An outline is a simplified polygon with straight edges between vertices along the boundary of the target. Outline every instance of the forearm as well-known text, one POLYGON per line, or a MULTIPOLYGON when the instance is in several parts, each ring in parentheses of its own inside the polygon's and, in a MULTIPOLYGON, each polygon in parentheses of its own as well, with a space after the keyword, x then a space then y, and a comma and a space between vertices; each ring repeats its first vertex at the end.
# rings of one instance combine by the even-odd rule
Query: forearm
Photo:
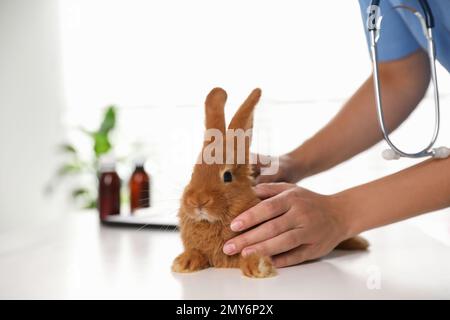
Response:
MULTIPOLYGON (((328 169, 344 161, 365 150, 381 140, 382 136, 377 119, 373 82, 372 77, 369 77, 343 107, 339 113, 320 131, 296 149, 289 153, 289 156, 295 159, 298 178, 303 178, 328 169)), ((380 74, 382 86, 382 99, 385 112, 385 122, 389 131, 393 130, 404 121, 419 103, 426 91, 429 80, 429 72, 426 57, 422 51, 419 51, 399 61, 385 63, 380 65, 380 74)))
POLYGON ((427 212, 436 210, 450 206, 450 158, 440 160, 431 159, 414 166, 375 181, 346 190, 330 197, 330 208, 337 210, 336 214, 341 215, 349 237, 360 233, 360 232, 409 218, 427 212))

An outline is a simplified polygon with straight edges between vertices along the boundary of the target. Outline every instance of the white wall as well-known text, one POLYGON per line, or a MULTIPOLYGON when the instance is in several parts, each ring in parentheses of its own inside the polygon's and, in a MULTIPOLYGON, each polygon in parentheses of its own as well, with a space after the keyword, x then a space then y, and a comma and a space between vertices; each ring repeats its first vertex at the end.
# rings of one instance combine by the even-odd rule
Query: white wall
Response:
MULTIPOLYGON (((0 231, 21 226, 24 222, 44 220, 62 212, 55 198, 46 198, 41 194, 56 165, 55 146, 64 139, 59 116, 67 127, 83 126, 91 128, 97 125, 101 109, 111 102, 119 105, 119 145, 127 150, 135 139, 145 142, 149 148, 150 171, 154 177, 154 192, 161 199, 175 199, 188 177, 200 143, 203 117, 201 106, 205 95, 211 87, 221 85, 229 91, 228 116, 252 87, 259 86, 263 89, 263 98, 257 112, 255 141, 260 136, 266 144, 255 150, 275 154, 285 152, 314 133, 334 115, 345 100, 370 73, 370 63, 357 1, 239 0, 59 0, 0 0, 0 231)), ((303 184, 318 192, 331 193, 403 168, 415 161, 383 162, 379 155, 384 143, 332 171, 307 180, 303 184), (368 177, 366 168, 375 168, 368 177)), ((424 144, 432 128, 431 99, 426 99, 423 105, 393 137, 403 147, 413 150, 424 144)), ((449 119, 450 76, 440 68, 439 77, 443 96, 442 119, 449 119)), ((443 128, 439 144, 449 144, 450 127, 442 120, 443 128)), ((82 138, 70 131, 69 136, 75 142, 83 144, 82 138)))
POLYGON ((267 97, 278 100, 312 100, 328 98, 346 98, 368 74, 370 66, 358 1, 236 0, 161 0, 61 0, 61 22, 63 37, 63 51, 64 79, 66 84, 69 110, 77 110, 70 115, 82 117, 91 110, 113 102, 125 107, 154 105, 161 106, 196 104, 202 101, 206 91, 215 86, 222 86, 231 92, 230 101, 238 101, 253 87, 260 86, 267 97))
MULTIPOLYGON (((215 86, 222 86, 230 93, 226 112, 229 117, 250 91, 258 85, 263 91, 263 98, 258 108, 255 140, 267 141, 265 148, 253 147, 263 152, 274 154, 288 150, 317 130, 337 111, 342 103, 360 84, 371 71, 358 2, 354 1, 333 1, 263 0, 152 0, 60 0, 64 80, 68 106, 64 112, 64 123, 70 128, 81 126, 93 128, 98 125, 100 110, 110 103, 119 105, 119 130, 116 141, 119 151, 127 151, 136 139, 148 146, 148 168, 153 177, 153 200, 176 199, 189 176, 202 138, 203 111, 201 107, 208 91, 215 86), (339 15, 339 28, 329 28, 339 15), (261 131, 267 133, 259 140, 261 131)), ((69 135, 74 144, 81 145, 88 155, 90 146, 76 130, 71 130, 69 135)))
POLYGON ((22 227, 27 224, 48 219, 60 212, 55 198, 46 198, 43 194, 44 186, 54 170, 56 161, 54 152, 56 144, 61 140, 62 130, 60 123, 60 111, 63 103, 61 82, 58 14, 58 3, 54 0, 29 1, 25 0, 0 0, 0 206, 0 231, 22 227))
MULTIPOLYGON (((64 122, 70 127, 84 126, 92 128, 98 124, 101 109, 111 102, 119 106, 119 133, 116 140, 119 149, 125 154, 135 140, 142 141, 149 149, 148 169, 153 176, 153 199, 176 199, 190 175, 191 167, 197 155, 202 137, 203 110, 201 106, 208 91, 215 86, 222 86, 228 91, 229 96, 226 112, 229 117, 253 87, 260 86, 264 93, 256 113, 255 126, 255 140, 265 145, 254 145, 256 151, 272 154, 283 153, 299 144, 319 129, 338 111, 342 104, 369 75, 371 68, 358 1, 238 0, 148 0, 61 0, 61 18, 64 78, 67 96, 67 107, 64 113, 64 122)), ((400 169, 414 161, 383 162, 379 154, 386 144, 380 146, 331 172, 309 179, 303 183, 319 192, 331 193, 400 169), (376 174, 366 175, 367 167, 377 168, 376 174)), ((426 99, 405 125, 392 136, 406 150, 416 150, 427 142, 433 125, 432 100, 426 99)), ((450 78, 447 72, 439 69, 440 90, 443 96, 450 92, 450 78)), ((443 120, 443 130, 438 144, 448 143, 448 128, 443 120)), ((442 101, 443 119, 448 118, 448 99, 442 101)), ((70 132, 71 140, 82 145, 82 135, 70 132)))

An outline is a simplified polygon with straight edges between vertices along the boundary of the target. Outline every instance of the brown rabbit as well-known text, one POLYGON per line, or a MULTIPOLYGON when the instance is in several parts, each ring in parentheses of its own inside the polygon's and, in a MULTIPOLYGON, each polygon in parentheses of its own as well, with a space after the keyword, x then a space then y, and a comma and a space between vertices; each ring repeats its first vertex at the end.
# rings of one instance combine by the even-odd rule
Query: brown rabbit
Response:
MULTIPOLYGON (((255 194, 252 188, 253 183, 249 149, 251 137, 245 137, 245 163, 239 164, 237 158, 237 147, 236 138, 228 138, 225 127, 224 110, 227 94, 223 89, 215 88, 210 92, 205 101, 206 129, 213 129, 220 130, 224 138, 222 159, 224 164, 208 164, 201 161, 195 165, 190 183, 186 187, 182 196, 179 214, 181 235, 185 251, 175 259, 172 266, 173 272, 194 272, 208 267, 229 268, 240 268, 245 276, 259 278, 269 277, 275 275, 276 271, 269 257, 256 254, 245 257, 238 254, 231 256, 224 254, 222 249, 225 242, 238 234, 230 230, 230 223, 238 215, 261 201, 255 194), (225 161, 228 151, 226 147, 229 139, 234 139, 234 146, 233 161, 225 161)), ((239 129, 248 130, 253 128, 253 111, 261 95, 261 89, 255 89, 240 107, 230 122, 228 129, 239 129)), ((367 249, 367 243, 364 239, 357 237, 342 242, 339 246, 345 249, 367 249)), ((209 142, 205 141, 202 154, 209 142)))

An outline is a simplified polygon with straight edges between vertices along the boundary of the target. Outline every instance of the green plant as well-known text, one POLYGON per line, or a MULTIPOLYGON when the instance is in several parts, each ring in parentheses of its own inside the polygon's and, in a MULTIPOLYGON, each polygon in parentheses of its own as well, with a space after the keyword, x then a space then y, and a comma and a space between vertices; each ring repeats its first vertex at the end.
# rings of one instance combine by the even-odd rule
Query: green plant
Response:
POLYGON ((102 121, 98 129, 94 131, 90 131, 83 128, 78 129, 91 139, 92 143, 92 153, 89 160, 82 159, 79 151, 75 145, 68 143, 63 143, 57 149, 64 154, 67 160, 60 166, 46 188, 46 192, 53 192, 59 182, 63 179, 71 178, 74 183, 70 190, 70 197, 83 208, 95 208, 97 204, 97 192, 96 188, 98 173, 98 164, 101 156, 113 150, 113 146, 109 136, 116 126, 116 106, 108 106, 103 116, 102 121))

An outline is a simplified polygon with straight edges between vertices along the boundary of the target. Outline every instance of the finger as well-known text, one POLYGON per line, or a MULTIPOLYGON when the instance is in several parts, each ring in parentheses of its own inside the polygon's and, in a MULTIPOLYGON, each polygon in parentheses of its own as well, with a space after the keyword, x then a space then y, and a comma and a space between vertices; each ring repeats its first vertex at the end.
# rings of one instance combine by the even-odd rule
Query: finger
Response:
POLYGON ((228 241, 225 243, 223 250, 225 254, 235 254, 241 252, 242 249, 267 240, 275 237, 289 230, 293 227, 291 222, 283 216, 282 216, 264 223, 257 227, 239 235, 228 241))
POLYGON ((270 165, 272 160, 273 160, 273 157, 267 155, 257 154, 252 154, 253 158, 253 163, 256 163, 256 165, 259 169, 266 166, 270 165))
POLYGON ((260 175, 260 171, 259 169, 257 176, 256 174, 255 183, 257 185, 263 183, 267 183, 280 182, 280 179, 277 174, 271 175, 260 175))
POLYGON ((275 266, 279 268, 298 264, 315 258, 311 249, 311 245, 301 245, 301 246, 290 250, 290 251, 285 252, 272 257, 272 260, 275 266))
POLYGON ((264 199, 272 197, 282 192, 290 189, 296 187, 296 185, 295 184, 283 183, 263 183, 257 185, 253 188, 256 194, 260 199, 264 199))
POLYGON ((242 213, 231 222, 230 226, 231 230, 236 231, 241 231, 249 228, 259 224, 267 220, 271 219, 280 215, 286 212, 289 208, 289 204, 284 198, 282 194, 281 194, 268 199, 264 200, 253 207, 247 210, 242 213))
POLYGON ((250 162, 252 165, 254 170, 255 170, 259 173, 262 167, 267 166, 271 163, 271 161, 272 157, 265 155, 254 153, 250 153, 250 162))
POLYGON ((278 158, 270 156, 259 154, 251 154, 253 167, 253 177, 255 178, 255 182, 258 183, 271 182, 275 182, 279 181, 278 174, 274 172, 273 174, 261 174, 265 169, 271 166, 274 161, 278 162, 278 158))
POLYGON ((292 229, 287 231, 265 241, 260 242, 252 246, 244 248, 242 252, 242 256, 247 256, 254 253, 259 253, 263 255, 270 256, 276 255, 290 250, 298 247, 304 243, 304 234, 303 230, 299 229, 292 229))
POLYGON ((250 153, 250 158, 251 170, 252 168, 251 173, 252 177, 255 178, 255 182, 258 178, 258 175, 259 177, 261 171, 260 164, 258 161, 259 155, 255 153, 250 153))

